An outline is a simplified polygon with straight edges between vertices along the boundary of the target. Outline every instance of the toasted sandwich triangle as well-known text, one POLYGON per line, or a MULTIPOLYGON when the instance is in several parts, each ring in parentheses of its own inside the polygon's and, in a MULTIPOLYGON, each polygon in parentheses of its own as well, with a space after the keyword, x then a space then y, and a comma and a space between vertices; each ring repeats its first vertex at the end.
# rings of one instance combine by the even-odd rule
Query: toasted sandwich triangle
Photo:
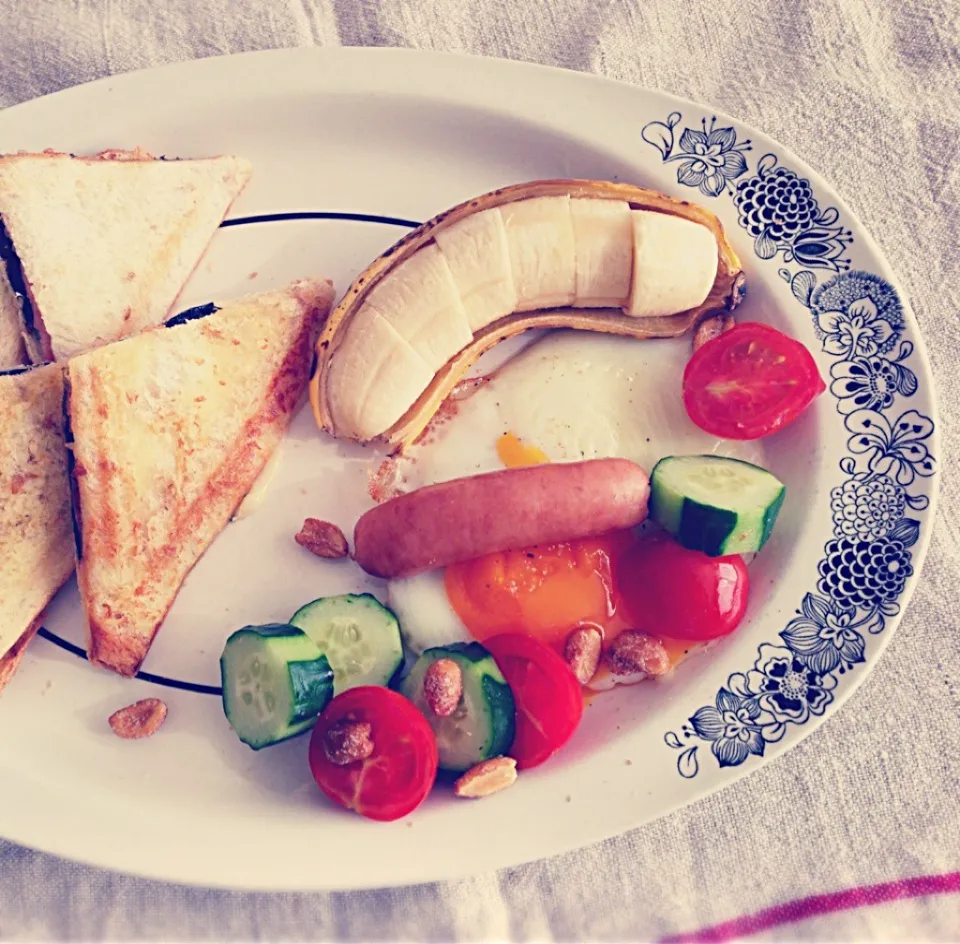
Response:
POLYGON ((38 625, 44 609, 74 570, 74 541, 71 521, 67 450, 65 446, 62 415, 63 381, 61 368, 51 365, 13 374, 0 375, 0 517, 0 689, 5 684, 17 666, 38 625))
POLYGON ((91 157, 49 153, 0 156, 0 235, 8 278, 22 299, 22 330, 32 362, 61 360, 163 323, 230 206, 252 175, 248 162, 229 156, 190 160, 157 160, 141 151, 114 151, 91 157))
POLYGON ((311 365, 313 341, 332 300, 332 288, 326 280, 312 280, 234 302, 208 316, 148 332, 70 360, 66 405, 74 442, 74 508, 79 536, 78 583, 89 623, 89 659, 123 675, 135 675, 189 571, 226 524, 280 442, 305 389, 311 365))

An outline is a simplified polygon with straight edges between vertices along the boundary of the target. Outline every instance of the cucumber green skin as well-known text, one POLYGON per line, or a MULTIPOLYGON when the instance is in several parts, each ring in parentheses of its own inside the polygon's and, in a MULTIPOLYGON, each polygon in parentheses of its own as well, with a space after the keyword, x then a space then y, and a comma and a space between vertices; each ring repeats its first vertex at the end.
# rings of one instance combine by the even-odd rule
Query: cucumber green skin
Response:
POLYGON ((333 698, 334 690, 334 674, 325 656, 321 655, 317 660, 294 662, 289 662, 288 667, 294 702, 294 715, 290 722, 295 723, 302 721, 311 724, 333 698))
POLYGON ((685 547, 703 552, 712 557, 755 552, 762 548, 771 534, 787 491, 784 487, 762 515, 754 516, 739 515, 731 511, 701 504, 691 499, 684 499, 680 513, 680 528, 674 534, 678 541, 685 547))
MULTIPOLYGON (((402 639, 399 622, 394 612, 369 593, 361 594, 346 594, 316 599, 298 609, 290 619, 290 624, 313 638, 310 627, 314 620, 327 618, 327 611, 339 609, 344 606, 357 606, 358 610, 368 609, 383 619, 385 625, 390 625, 395 630, 393 647, 394 663, 390 670, 381 677, 355 680, 349 687, 365 684, 389 686, 398 676, 403 666, 404 657, 402 639)), ((344 690, 335 681, 335 695, 344 690)))
POLYGON ((491 726, 494 732, 494 736, 485 751, 486 755, 485 759, 505 754, 511 747, 515 738, 516 707, 512 692, 505 679, 501 681, 494 678, 489 673, 484 675, 482 683, 483 692, 490 714, 494 721, 491 726))
POLYGON ((777 498, 767 508, 763 516, 763 527, 759 543, 757 550, 761 549, 771 535, 778 516, 786 496, 786 487, 783 485, 777 498))
POLYGON ((287 662, 292 699, 294 710, 289 722, 268 738, 253 737, 234 725, 239 713, 233 705, 234 688, 230 674, 228 655, 232 643, 240 639, 252 637, 262 640, 287 638, 293 640, 307 634, 292 625, 279 623, 244 627, 230 635, 226 643, 220 661, 223 711, 241 742, 256 750, 287 740, 312 728, 316 718, 333 697, 333 673, 325 656, 321 655, 316 659, 287 662))
MULTIPOLYGON (((658 482, 657 468, 675 457, 667 457, 658 462, 651 475, 650 516, 675 537, 681 545, 689 549, 698 550, 712 557, 755 552, 760 550, 771 535, 786 494, 786 489, 783 485, 776 497, 767 505, 762 514, 747 514, 704 504, 685 497, 678 502, 671 496, 667 499, 666 488, 658 482)), ((726 460, 751 465, 734 459, 726 460)))
POLYGON ((355 594, 350 593, 318 598, 300 607, 291 618, 290 625, 301 629, 299 621, 306 621, 317 609, 322 613, 325 609, 337 607, 341 605, 357 605, 380 611, 396 620, 395 614, 371 593, 355 594))
MULTIPOLYGON (((441 769, 458 773, 486 759, 505 754, 512 745, 515 735, 515 702, 510 688, 489 652, 479 642, 454 644, 425 650, 401 686, 401 692, 422 709, 422 692, 413 689, 415 684, 422 684, 423 667, 445 657, 458 662, 464 677, 464 686, 479 681, 480 692, 486 709, 486 718, 489 735, 481 744, 474 759, 468 762, 452 763, 441 745, 439 749, 439 765, 441 769)), ((445 719, 437 719, 430 711, 423 711, 433 727, 445 719)))
POLYGON ((265 638, 280 638, 285 637, 296 638, 303 634, 302 630, 290 623, 271 623, 259 625, 249 625, 235 631, 228 639, 225 648, 236 638, 244 635, 265 638))

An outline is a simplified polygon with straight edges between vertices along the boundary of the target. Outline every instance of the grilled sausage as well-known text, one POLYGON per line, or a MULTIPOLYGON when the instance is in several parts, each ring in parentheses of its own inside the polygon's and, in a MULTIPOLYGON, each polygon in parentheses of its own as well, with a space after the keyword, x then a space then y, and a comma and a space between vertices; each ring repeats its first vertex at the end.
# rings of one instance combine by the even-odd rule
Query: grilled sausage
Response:
POLYGON ((638 524, 646 518, 649 489, 648 475, 632 461, 616 458, 508 469, 424 487, 386 502, 365 513, 356 524, 354 536, 355 559, 366 572, 386 579, 406 577, 496 552, 589 537, 638 524))

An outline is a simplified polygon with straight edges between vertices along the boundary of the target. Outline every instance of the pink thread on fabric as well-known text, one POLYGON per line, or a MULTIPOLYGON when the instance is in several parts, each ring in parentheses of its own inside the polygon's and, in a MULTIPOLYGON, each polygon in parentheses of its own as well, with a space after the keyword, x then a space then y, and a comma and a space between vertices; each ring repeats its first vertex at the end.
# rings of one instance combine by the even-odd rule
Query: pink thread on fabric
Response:
POLYGON ((661 939, 661 944, 705 944, 709 942, 723 942, 751 935, 770 928, 841 911, 876 905, 892 901, 940 894, 960 892, 960 871, 946 874, 909 878, 887 883, 858 887, 836 892, 794 900, 693 932, 679 934, 661 939))

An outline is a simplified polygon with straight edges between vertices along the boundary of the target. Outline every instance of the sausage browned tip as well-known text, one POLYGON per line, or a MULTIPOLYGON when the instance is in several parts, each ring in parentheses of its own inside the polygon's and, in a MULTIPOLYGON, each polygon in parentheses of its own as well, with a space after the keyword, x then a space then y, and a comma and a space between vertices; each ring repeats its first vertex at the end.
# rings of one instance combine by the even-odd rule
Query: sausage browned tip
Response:
POLYGON ((387 501, 365 513, 357 522, 354 534, 354 557, 367 573, 387 579, 407 577, 491 553, 589 537, 639 524, 646 518, 650 481, 642 468, 629 460, 616 458, 509 469, 428 486, 387 501))

